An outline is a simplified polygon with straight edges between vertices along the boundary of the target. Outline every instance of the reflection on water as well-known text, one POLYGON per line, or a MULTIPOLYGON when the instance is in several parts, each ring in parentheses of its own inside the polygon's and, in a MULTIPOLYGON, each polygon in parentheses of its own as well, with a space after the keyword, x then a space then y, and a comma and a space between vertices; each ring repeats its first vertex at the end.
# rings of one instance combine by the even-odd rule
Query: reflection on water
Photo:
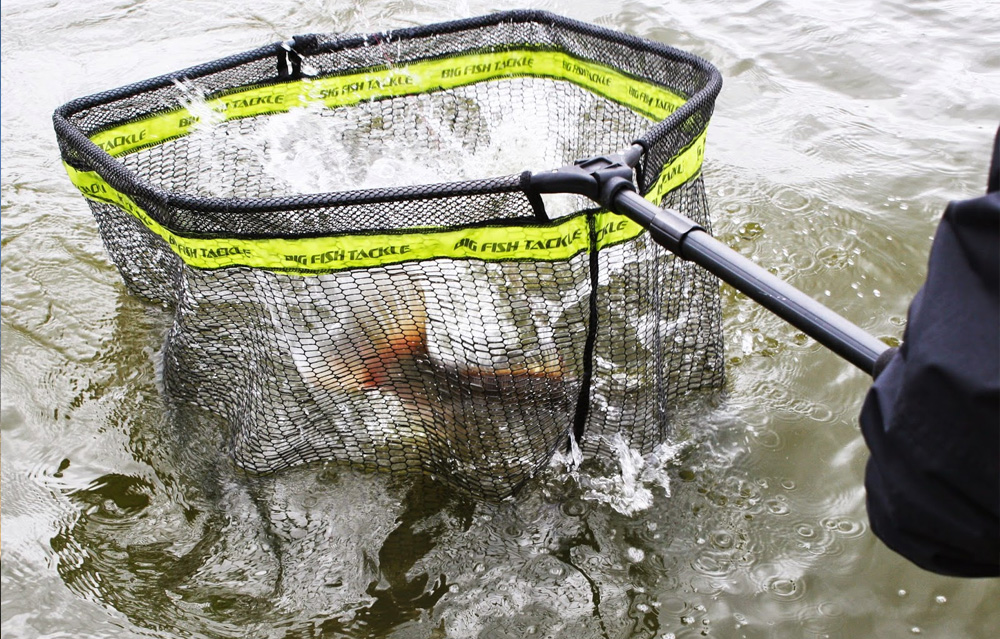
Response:
POLYGON ((716 428, 740 419, 723 408, 699 404, 680 417, 680 443, 643 459, 617 441, 609 443, 620 458, 588 461, 574 471, 572 458, 560 459, 515 499, 498 504, 478 503, 434 481, 365 474, 329 465, 300 468, 266 477, 247 476, 223 461, 221 443, 189 434, 213 432, 209 422, 175 414, 167 431, 133 434, 133 439, 158 438, 165 449, 197 448, 199 454, 177 455, 154 480, 109 473, 67 493, 80 515, 51 540, 59 575, 74 592, 115 609, 137 626, 213 636, 385 636, 404 629, 427 637, 444 628, 448 636, 518 636, 530 627, 542 636, 659 637, 665 632, 706 631, 727 618, 726 608, 704 603, 726 597, 754 600, 752 609, 741 608, 739 625, 766 626, 784 618, 791 627, 807 617, 815 627, 827 627, 805 609, 813 580, 867 528, 856 516, 860 494, 836 496, 824 504, 804 501, 794 479, 756 479, 731 469, 746 452, 745 445, 708 437, 716 428), (188 440, 170 442, 183 430, 188 440))
MULTIPOLYGON (((678 414, 670 449, 655 459, 614 458, 576 468, 567 460, 543 473, 513 501, 477 504, 437 485, 317 465, 262 478, 238 473, 223 455, 222 431, 209 417, 167 410, 157 389, 157 356, 166 326, 163 312, 126 296, 82 201, 61 172, 49 120, 52 109, 69 99, 305 32, 366 31, 488 12, 490 5, 440 2, 292 3, 276 0, 222 7, 205 3, 12 0, 3 4, 2 253, 2 628, 4 637, 689 637, 991 637, 1000 623, 998 582, 947 579, 914 568, 874 540, 864 515, 863 468, 867 455, 854 422, 867 383, 859 374, 741 296, 723 288, 729 387, 726 399, 678 414), (60 45, 39 47, 39 33, 60 45)), ((920 282, 935 221, 947 199, 982 192, 990 140, 1000 117, 996 99, 1000 65, 982 3, 808 3, 789 0, 674 4, 629 1, 610 10, 605 2, 543 2, 561 13, 675 44, 713 60, 727 81, 710 130, 705 177, 720 238, 882 337, 900 335, 908 301, 920 282)))

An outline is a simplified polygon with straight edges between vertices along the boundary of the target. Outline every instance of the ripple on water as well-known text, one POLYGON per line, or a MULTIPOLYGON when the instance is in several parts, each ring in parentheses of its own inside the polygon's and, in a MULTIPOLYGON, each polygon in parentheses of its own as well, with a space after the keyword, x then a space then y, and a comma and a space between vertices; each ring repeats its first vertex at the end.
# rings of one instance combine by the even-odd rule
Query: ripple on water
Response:
POLYGON ((785 497, 780 495, 766 499, 764 502, 765 507, 768 512, 773 515, 786 515, 790 513, 791 509, 785 497))
POLYGON ((808 633, 817 636, 832 632, 841 622, 840 618, 844 617, 844 610, 842 604, 828 601, 814 605, 804 606, 798 611, 797 618, 803 630, 808 633))
POLYGON ((823 519, 820 523, 825 529, 829 530, 839 537, 845 539, 851 539, 859 537, 863 535, 867 529, 866 521, 853 519, 843 516, 832 516, 823 519))
MULTIPOLYGON (((66 495, 81 508, 80 516, 49 541, 56 554, 58 573, 70 589, 113 608, 139 626, 172 628, 179 632, 203 633, 210 631, 218 637, 236 636, 235 627, 228 624, 241 616, 257 601, 246 589, 230 592, 217 588, 212 591, 213 606, 204 606, 205 601, 199 598, 205 594, 189 587, 189 579, 206 567, 205 562, 220 550, 218 533, 220 522, 211 523, 213 515, 180 504, 155 484, 143 478, 108 473, 85 488, 69 491, 66 495)), ((244 574, 232 583, 246 583, 244 574)), ((256 570, 263 564, 253 561, 256 570)))
MULTIPOLYGON (((803 556, 807 555, 811 558, 824 557, 839 554, 839 551, 831 552, 831 548, 836 544, 837 540, 833 533, 824 526, 808 521, 801 521, 791 526, 795 534, 788 537, 782 549, 790 556, 803 556)), ((811 559, 805 559, 804 563, 810 561, 811 559)))
POLYGON ((797 189, 784 185, 778 185, 771 187, 768 191, 768 197, 771 203, 782 211, 791 212, 796 212, 804 210, 810 207, 813 203, 811 198, 807 195, 807 191, 801 188, 797 189))
POLYGON ((792 250, 787 249, 783 251, 782 258, 787 272, 779 275, 785 279, 790 279, 794 276, 800 276, 805 273, 812 273, 818 271, 818 260, 816 254, 811 251, 798 249, 792 250))
POLYGON ((784 443, 780 434, 775 430, 768 428, 751 430, 755 442, 761 446, 776 451, 783 449, 784 443))
POLYGON ((730 530, 716 530, 709 535, 709 542, 713 548, 721 550, 728 550, 734 547, 736 541, 736 537, 730 530))
POLYGON ((698 574, 708 577, 717 579, 727 577, 734 573, 737 568, 731 552, 724 552, 704 551, 696 558, 691 562, 691 566, 698 574))
POLYGON ((570 517, 582 517, 586 515, 589 510, 589 506, 585 500, 578 498, 574 498, 562 503, 560 507, 563 513, 570 517))
POLYGON ((782 575, 776 575, 768 578, 765 582, 764 587, 765 592, 782 601, 796 601, 802 599, 805 595, 805 582, 800 578, 791 577, 782 575))

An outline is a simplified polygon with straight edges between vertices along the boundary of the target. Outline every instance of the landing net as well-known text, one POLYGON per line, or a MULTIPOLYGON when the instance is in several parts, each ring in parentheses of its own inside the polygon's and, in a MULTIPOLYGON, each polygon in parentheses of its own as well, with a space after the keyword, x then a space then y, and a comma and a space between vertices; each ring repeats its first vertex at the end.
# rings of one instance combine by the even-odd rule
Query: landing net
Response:
POLYGON ((105 246, 131 292, 172 308, 173 320, 163 350, 163 383, 168 397, 212 412, 225 420, 233 460, 248 471, 266 472, 325 459, 374 470, 431 472, 486 498, 501 498, 515 491, 575 435, 586 454, 596 454, 616 432, 637 450, 649 450, 668 436, 672 406, 692 393, 722 386, 719 292, 712 277, 656 246, 638 225, 576 196, 540 196, 532 187, 531 174, 640 144, 644 150, 635 172, 641 194, 710 228, 701 171, 705 134, 720 83, 714 67, 670 47, 540 12, 509 12, 482 18, 363 36, 309 35, 71 102, 53 117, 65 166, 95 215, 105 246))

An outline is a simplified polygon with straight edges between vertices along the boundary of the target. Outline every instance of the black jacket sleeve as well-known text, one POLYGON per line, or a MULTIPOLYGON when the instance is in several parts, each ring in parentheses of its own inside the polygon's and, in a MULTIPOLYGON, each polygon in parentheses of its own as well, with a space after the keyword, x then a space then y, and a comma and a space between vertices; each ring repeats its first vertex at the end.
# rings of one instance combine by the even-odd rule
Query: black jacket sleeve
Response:
POLYGON ((989 183, 991 192, 984 197, 949 204, 932 244, 927 280, 911 304, 902 344, 870 389, 860 416, 862 431, 871 453, 866 472, 867 508, 873 532, 891 548, 927 570, 954 576, 1000 576, 1000 335, 1000 195, 997 191, 1000 145, 999 133, 989 183))

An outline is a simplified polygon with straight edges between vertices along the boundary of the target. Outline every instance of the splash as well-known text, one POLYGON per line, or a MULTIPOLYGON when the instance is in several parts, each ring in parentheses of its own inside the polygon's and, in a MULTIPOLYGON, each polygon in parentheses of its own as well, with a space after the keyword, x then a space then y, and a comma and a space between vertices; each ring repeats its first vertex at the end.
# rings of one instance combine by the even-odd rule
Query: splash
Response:
MULTIPOLYGON (((251 127, 227 119, 192 83, 176 83, 183 94, 182 105, 198 120, 189 135, 198 158, 192 158, 200 168, 193 194, 216 197, 248 197, 311 194, 435 184, 521 174, 524 170, 548 170, 562 165, 581 153, 548 125, 560 118, 553 104, 488 104, 460 92, 430 96, 414 96, 403 113, 388 113, 378 100, 330 110, 319 102, 265 116, 251 127), (258 176, 249 187, 241 177, 249 174, 258 176)), ((593 205, 585 199, 575 195, 545 195, 547 214, 554 219, 593 205)))
POLYGON ((571 432, 569 436, 570 447, 567 452, 558 451, 553 455, 552 462, 552 466, 560 466, 572 471, 576 471, 583 461, 583 453, 578 443, 574 433, 571 432))
POLYGON ((583 489, 583 500, 606 505, 623 515, 632 516, 649 509, 657 499, 655 489, 661 489, 668 498, 671 494, 669 470, 670 463, 675 460, 683 448, 683 444, 664 443, 656 447, 651 453, 644 455, 630 446, 619 432, 605 440, 613 454, 608 461, 611 466, 611 474, 604 476, 595 475, 578 469, 583 456, 575 440, 571 437, 571 448, 569 452, 557 455, 553 460, 553 464, 565 467, 583 489))

